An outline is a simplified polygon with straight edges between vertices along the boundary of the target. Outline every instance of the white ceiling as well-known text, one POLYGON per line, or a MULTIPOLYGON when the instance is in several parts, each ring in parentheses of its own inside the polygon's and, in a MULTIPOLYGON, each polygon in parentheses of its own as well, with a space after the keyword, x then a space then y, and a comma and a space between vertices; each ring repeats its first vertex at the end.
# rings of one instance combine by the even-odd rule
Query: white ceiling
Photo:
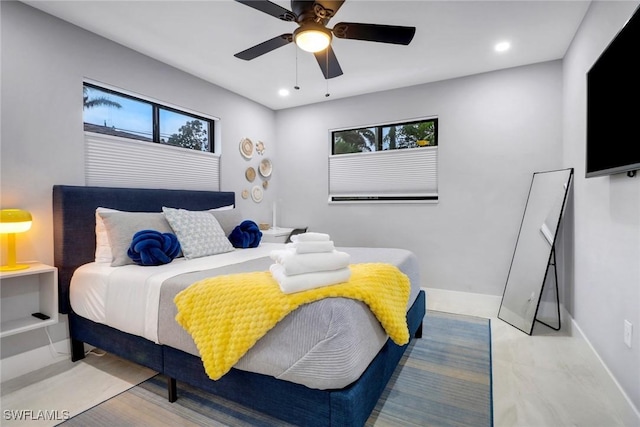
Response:
MULTIPOLYGON (((411 26, 418 27, 411 45, 406 46, 333 38, 332 46, 344 73, 341 77, 325 80, 314 57, 290 44, 250 61, 235 59, 234 54, 280 34, 293 32, 296 23, 282 21, 232 0, 202 1, 23 1, 34 7, 253 100, 275 110, 361 94, 408 86, 562 58, 580 24, 590 1, 379 1, 347 0, 329 23, 329 28, 341 21, 411 26), (511 41, 511 50, 497 54, 492 46, 503 40, 511 41), (277 95, 280 88, 291 89, 288 98, 277 95), (298 91, 293 89, 296 83, 296 55, 298 91)), ((289 1, 273 1, 283 7, 291 9, 289 1)))

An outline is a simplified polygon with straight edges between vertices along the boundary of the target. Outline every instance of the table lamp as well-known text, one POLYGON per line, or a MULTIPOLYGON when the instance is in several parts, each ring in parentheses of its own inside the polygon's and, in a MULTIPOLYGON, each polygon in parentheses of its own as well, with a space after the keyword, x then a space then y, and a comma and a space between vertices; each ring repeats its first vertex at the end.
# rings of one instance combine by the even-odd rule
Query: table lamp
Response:
POLYGON ((0 212, 0 234, 7 234, 7 241, 8 245, 7 256, 7 264, 0 266, 0 271, 11 271, 29 268, 29 264, 16 264, 15 233, 25 232, 31 228, 32 218, 31 214, 27 211, 18 209, 2 209, 0 212))

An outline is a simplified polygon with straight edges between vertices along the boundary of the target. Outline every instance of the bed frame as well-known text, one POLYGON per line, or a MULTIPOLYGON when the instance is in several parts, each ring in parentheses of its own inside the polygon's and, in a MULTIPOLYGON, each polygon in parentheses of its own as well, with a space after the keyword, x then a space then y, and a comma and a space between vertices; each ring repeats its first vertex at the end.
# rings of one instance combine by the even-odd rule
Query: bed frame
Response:
MULTIPOLYGON (((150 341, 80 317, 71 310, 69 299, 70 279, 76 268, 95 259, 95 211, 98 206, 128 211, 161 211, 163 206, 199 210, 208 209, 235 204, 234 192, 68 186, 56 185, 53 189, 54 245, 55 266, 59 269, 59 312, 68 315, 73 362, 84 358, 84 342, 164 374, 168 377, 168 399, 173 402, 177 399, 177 381, 183 382, 294 424, 309 426, 360 426, 365 424, 402 356, 407 346, 398 346, 389 339, 359 379, 345 388, 336 390, 320 390, 262 375, 234 369, 217 381, 210 380, 205 372, 200 358, 170 347, 156 344, 150 341)), ((422 337, 422 320, 425 314, 425 292, 421 291, 407 315, 411 336, 422 337)))

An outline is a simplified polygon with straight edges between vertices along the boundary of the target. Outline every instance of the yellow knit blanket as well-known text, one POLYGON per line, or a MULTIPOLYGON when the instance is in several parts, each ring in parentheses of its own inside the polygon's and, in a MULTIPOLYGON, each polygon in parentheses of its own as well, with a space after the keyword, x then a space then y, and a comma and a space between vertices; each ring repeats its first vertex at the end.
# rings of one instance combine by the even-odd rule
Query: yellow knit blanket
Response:
POLYGON ((409 278, 393 265, 380 263, 351 264, 351 279, 347 282, 292 294, 283 294, 270 272, 244 273, 212 277, 197 282, 177 294, 174 300, 178 309, 176 320, 192 337, 200 353, 206 372, 210 378, 216 380, 223 376, 255 343, 289 313, 304 304, 330 297, 344 297, 359 300, 367 304, 392 340, 400 346, 409 342, 409 333, 406 321, 406 308, 410 291, 409 278))

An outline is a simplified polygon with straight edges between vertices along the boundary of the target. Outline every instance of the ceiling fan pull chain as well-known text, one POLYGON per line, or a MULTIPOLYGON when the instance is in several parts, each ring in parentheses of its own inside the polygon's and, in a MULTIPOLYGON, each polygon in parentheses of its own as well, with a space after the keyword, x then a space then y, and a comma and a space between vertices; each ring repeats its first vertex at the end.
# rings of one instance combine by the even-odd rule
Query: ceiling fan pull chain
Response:
POLYGON ((298 84, 298 48, 297 46, 293 46, 295 47, 295 84, 294 88, 295 90, 299 90, 300 88, 298 84))
MULTIPOLYGON (((325 57, 326 59, 326 67, 327 75, 329 75, 329 48, 327 48, 325 57)), ((329 78, 326 78, 326 90, 325 97, 329 97, 330 96, 329 89, 329 78)))

